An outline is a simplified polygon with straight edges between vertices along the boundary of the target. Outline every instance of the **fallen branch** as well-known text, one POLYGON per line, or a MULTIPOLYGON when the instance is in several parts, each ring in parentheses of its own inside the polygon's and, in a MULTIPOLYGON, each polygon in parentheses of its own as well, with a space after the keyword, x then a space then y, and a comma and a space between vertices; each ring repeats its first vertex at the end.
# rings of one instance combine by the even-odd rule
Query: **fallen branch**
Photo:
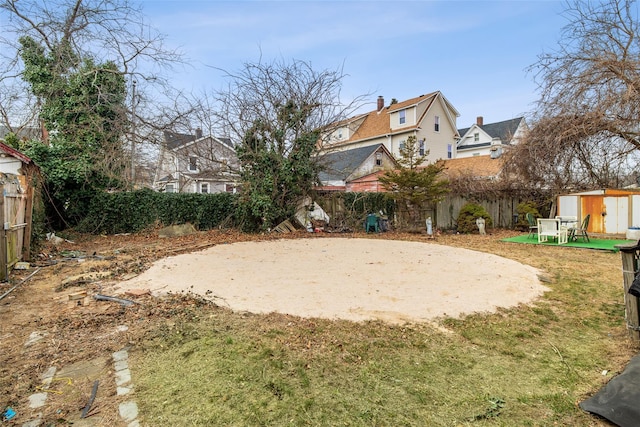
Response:
POLYGON ((99 382, 100 381, 96 380, 93 385, 92 391, 89 400, 83 410, 81 416, 81 418, 86 418, 87 415, 95 399, 99 383, 99 382))
POLYGON ((99 300, 115 302, 119 303, 123 305, 127 306, 135 304, 135 302, 134 301, 120 298, 114 297, 98 294, 96 294, 95 296, 94 294, 94 299, 99 300))
POLYGON ((32 273, 24 279, 19 283, 14 286, 6 292, 0 296, 0 300, 1 300, 10 293, 18 287, 24 283, 32 277, 38 272, 40 271, 40 268, 38 268, 32 273))

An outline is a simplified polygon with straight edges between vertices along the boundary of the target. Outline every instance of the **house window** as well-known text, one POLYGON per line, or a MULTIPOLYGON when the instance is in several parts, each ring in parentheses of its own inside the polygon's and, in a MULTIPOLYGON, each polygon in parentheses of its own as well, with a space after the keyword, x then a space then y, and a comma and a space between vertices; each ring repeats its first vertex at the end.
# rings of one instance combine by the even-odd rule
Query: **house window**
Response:
POLYGON ((399 146, 399 150, 404 150, 405 148, 405 142, 403 139, 401 142, 400 140, 399 146))
POLYGON ((337 138, 341 140, 343 138, 342 129, 341 129, 337 131, 339 132, 338 133, 337 138))
POLYGON ((197 171, 197 158, 195 157, 189 157, 189 163, 188 167, 189 171, 197 171))
POLYGON ((435 132, 439 132, 439 116, 435 116, 434 121, 434 130, 435 132))
POLYGON ((175 192, 175 188, 174 184, 166 184, 165 188, 165 192, 168 193, 173 193, 175 192))
POLYGON ((406 121, 406 109, 405 111, 404 109, 399 111, 399 122, 400 124, 404 124, 406 121))
POLYGON ((450 159, 452 158, 452 144, 448 144, 447 147, 447 158, 450 159))
POLYGON ((479 133, 474 133, 474 142, 479 142, 479 133))
POLYGON ((200 186, 200 192, 204 194, 209 193, 209 184, 207 183, 201 183, 200 186))
POLYGON ((376 166, 382 166, 382 154, 381 152, 377 152, 376 155, 376 166))
POLYGON ((423 139, 419 141, 419 154, 420 156, 424 156, 425 154, 425 140, 423 139))

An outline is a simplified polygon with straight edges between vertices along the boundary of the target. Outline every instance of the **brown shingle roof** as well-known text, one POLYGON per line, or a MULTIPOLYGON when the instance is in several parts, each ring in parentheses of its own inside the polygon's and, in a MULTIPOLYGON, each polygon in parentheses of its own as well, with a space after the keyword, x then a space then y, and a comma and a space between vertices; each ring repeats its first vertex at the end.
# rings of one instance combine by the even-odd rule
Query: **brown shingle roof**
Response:
POLYGON ((389 113, 415 105, 419 103, 428 99, 432 102, 435 98, 438 92, 432 92, 432 93, 421 95, 417 97, 397 103, 393 104, 388 107, 388 111, 389 113))
POLYGON ((477 178, 492 178, 498 176, 504 165, 504 158, 500 157, 493 160, 490 155, 485 155, 483 156, 477 156, 462 158, 445 160, 445 166, 446 168, 444 172, 448 177, 453 178, 464 176, 471 176, 477 178))
MULTIPOLYGON (((393 104, 379 111, 375 110, 369 113, 362 124, 358 129, 347 142, 353 142, 381 136, 391 133, 389 114, 392 112, 427 101, 431 103, 436 99, 437 91, 431 93, 393 104)), ((395 132, 411 130, 417 127, 417 124, 407 126, 400 129, 396 129, 395 132)), ((420 118, 418 118, 417 123, 420 123, 420 118)))

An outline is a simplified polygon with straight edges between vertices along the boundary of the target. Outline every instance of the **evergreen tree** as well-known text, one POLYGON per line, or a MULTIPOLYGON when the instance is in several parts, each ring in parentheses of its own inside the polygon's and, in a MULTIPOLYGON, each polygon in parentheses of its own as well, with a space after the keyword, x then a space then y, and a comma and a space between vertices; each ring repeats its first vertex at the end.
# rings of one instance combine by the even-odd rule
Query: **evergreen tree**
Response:
POLYGON ((391 197, 399 204, 404 205, 410 215, 414 227, 419 226, 422 222, 420 215, 421 210, 428 206, 432 206, 448 192, 448 181, 442 177, 442 173, 445 168, 444 162, 440 160, 422 167, 425 157, 419 155, 419 145, 415 136, 409 136, 403 148, 400 149, 400 156, 397 160, 400 166, 398 169, 386 171, 379 179, 384 188, 391 193, 391 197))

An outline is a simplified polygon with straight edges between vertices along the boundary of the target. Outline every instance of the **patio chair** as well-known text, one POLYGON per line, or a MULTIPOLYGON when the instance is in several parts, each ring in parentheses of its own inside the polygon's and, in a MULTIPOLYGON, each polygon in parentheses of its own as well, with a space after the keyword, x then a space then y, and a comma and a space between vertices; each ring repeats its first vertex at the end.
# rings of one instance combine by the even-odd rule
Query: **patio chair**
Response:
POLYGON ((560 220, 556 219, 539 218, 537 219, 538 231, 538 243, 547 242, 549 238, 556 240, 558 244, 566 244, 568 241, 568 229, 560 225, 560 220))
POLYGON ((590 214, 588 214, 584 219, 581 225, 580 226, 575 228, 572 237, 574 241, 577 241, 578 237, 582 237, 584 243, 585 242, 590 242, 587 230, 590 218, 590 214))
POLYGON ((370 214, 366 216, 365 227, 365 231, 368 233, 373 230, 375 232, 380 232, 378 218, 375 214, 370 214))
POLYGON ((526 213, 526 218, 529 224, 529 233, 527 238, 531 238, 531 236, 535 236, 538 232, 538 227, 537 222, 534 216, 530 213, 526 213))

